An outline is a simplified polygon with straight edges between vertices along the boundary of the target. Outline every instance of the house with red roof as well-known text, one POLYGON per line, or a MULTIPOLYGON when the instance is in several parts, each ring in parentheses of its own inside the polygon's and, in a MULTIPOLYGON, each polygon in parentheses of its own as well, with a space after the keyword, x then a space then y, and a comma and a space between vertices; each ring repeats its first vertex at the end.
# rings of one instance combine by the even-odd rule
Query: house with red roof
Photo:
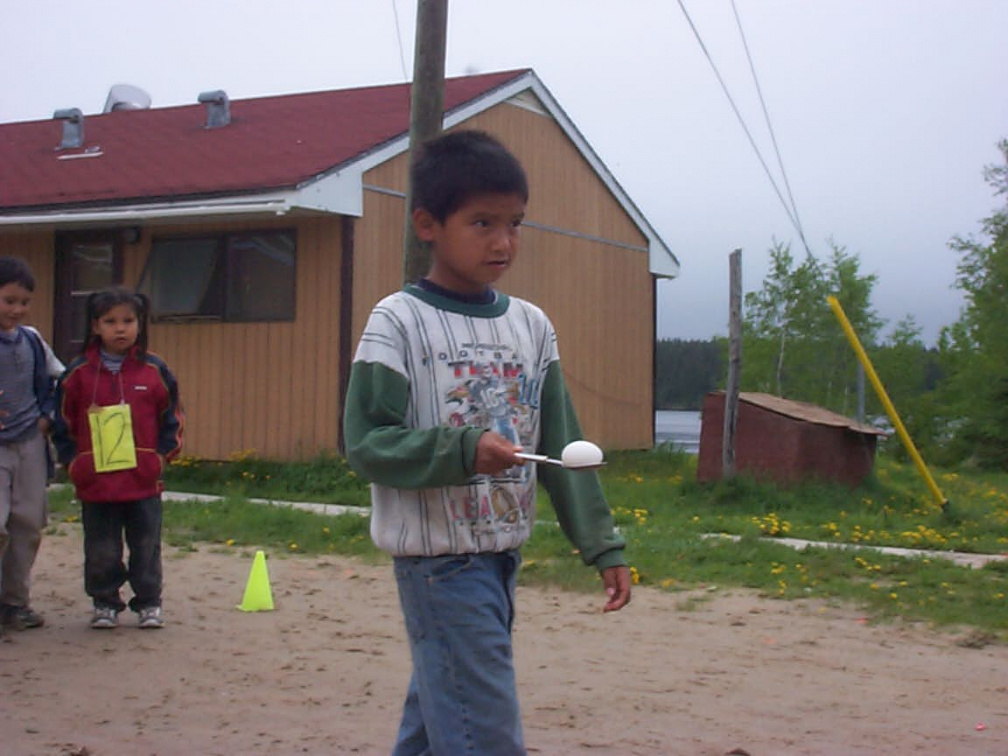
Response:
MULTIPOLYGON (((0 254, 21 256, 31 264, 37 280, 31 319, 65 360, 77 353, 86 332, 83 303, 92 290, 119 283, 143 289, 152 299, 151 348, 167 360, 179 378, 187 415, 187 454, 222 460, 242 451, 280 460, 301 458, 339 448, 344 391, 355 344, 373 304, 402 285, 402 241, 408 177, 409 83, 236 100, 219 91, 201 93, 193 105, 153 108, 111 95, 103 113, 85 115, 77 108, 58 109, 51 120, 0 124, 0 254)), ((653 360, 656 278, 677 276, 680 264, 533 71, 520 70, 452 78, 445 81, 445 128, 481 128, 500 138, 524 162, 531 190, 520 260, 500 288, 544 307, 557 328, 565 373, 587 436, 609 449, 650 447, 653 437, 653 360)))

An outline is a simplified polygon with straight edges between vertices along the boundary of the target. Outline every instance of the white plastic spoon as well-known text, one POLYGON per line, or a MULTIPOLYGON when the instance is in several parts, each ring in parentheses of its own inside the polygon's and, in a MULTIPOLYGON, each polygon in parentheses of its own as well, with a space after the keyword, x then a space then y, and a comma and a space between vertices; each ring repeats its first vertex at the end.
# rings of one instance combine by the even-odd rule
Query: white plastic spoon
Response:
POLYGON ((597 469, 605 464, 602 451, 596 444, 582 440, 578 440, 570 443, 564 447, 560 459, 555 459, 544 455, 520 452, 515 456, 538 463, 547 463, 574 470, 584 470, 597 469))

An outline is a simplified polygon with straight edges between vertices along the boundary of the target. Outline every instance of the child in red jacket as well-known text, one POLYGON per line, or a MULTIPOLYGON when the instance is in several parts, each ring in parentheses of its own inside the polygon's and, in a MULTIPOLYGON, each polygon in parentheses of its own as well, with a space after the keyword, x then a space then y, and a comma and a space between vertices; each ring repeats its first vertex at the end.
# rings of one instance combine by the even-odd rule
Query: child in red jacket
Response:
POLYGON ((70 364, 58 384, 53 439, 61 462, 65 465, 81 502, 85 557, 85 588, 94 604, 90 627, 102 630, 118 626, 118 613, 125 609, 119 590, 128 579, 134 594, 128 606, 139 615, 140 628, 164 627, 161 607, 162 573, 161 555, 162 473, 166 462, 180 451, 182 418, 176 381, 164 361, 147 351, 147 299, 142 295, 120 286, 92 293, 86 302, 87 330, 82 355, 70 364), (123 536, 129 549, 128 567, 123 564, 123 536))

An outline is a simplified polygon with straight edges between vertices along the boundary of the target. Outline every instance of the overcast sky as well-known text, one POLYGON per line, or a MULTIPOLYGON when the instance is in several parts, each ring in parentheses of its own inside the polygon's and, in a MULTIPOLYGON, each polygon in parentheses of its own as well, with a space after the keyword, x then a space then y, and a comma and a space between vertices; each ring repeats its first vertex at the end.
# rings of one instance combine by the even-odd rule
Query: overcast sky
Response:
MULTIPOLYGON (((889 324, 913 314, 929 344, 957 315, 961 300, 953 290, 956 256, 946 245, 952 236, 973 234, 998 203, 981 177, 983 166, 997 161, 996 141, 1008 136, 1008 0, 735 0, 808 241, 815 255, 825 257, 830 238, 860 257, 862 273, 878 274, 874 305, 889 324)), ((742 247, 745 291, 760 288, 773 239, 789 242, 800 257, 800 241, 675 0, 450 0, 447 75, 532 67, 683 264, 680 278, 659 284, 659 337, 704 339, 727 332, 728 254, 742 247)), ((100 112, 110 85, 124 81, 146 89, 156 106, 195 103, 199 91, 225 89, 231 99, 404 81, 411 70, 416 0, 174 0, 170 3, 105 0, 76 2, 38 0, 5 6, 0 122, 48 119, 57 108, 80 107, 86 114, 100 112)), ((779 184, 780 178, 730 0, 683 0, 779 184)))

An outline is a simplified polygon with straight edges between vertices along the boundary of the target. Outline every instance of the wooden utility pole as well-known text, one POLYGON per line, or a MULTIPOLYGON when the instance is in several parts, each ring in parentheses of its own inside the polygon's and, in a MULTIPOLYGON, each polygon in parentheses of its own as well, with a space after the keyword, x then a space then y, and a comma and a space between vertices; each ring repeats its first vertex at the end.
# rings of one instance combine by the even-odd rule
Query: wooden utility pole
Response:
MULTIPOLYGON (((414 67, 411 93, 409 147, 411 158, 417 145, 435 136, 442 130, 444 103, 444 80, 448 0, 418 0, 414 56, 414 67)), ((404 228, 404 279, 406 283, 414 282, 426 274, 430 264, 429 252, 415 235, 411 217, 413 187, 410 180, 407 189, 404 228)))
POLYGON ((742 316, 741 249, 735 249, 730 256, 730 309, 729 332, 729 356, 724 411, 724 418, 722 442, 722 475, 726 480, 735 476, 735 444, 737 423, 741 356, 742 316))

